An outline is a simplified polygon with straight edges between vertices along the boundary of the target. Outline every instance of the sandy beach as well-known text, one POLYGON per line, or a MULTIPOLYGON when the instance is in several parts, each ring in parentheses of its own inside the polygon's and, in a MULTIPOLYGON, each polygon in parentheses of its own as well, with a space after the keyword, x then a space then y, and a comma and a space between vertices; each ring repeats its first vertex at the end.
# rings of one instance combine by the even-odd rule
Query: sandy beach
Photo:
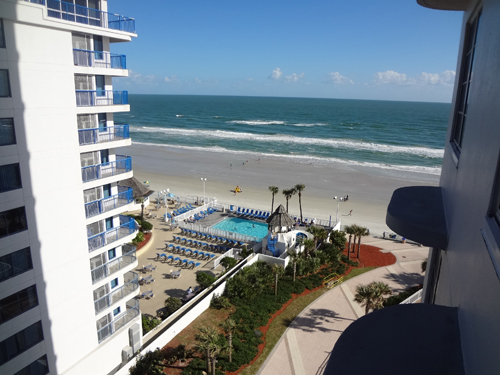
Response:
MULTIPOLYGON (((130 147, 117 150, 117 153, 132 156, 134 176, 141 181, 149 180, 151 189, 158 191, 169 188, 171 192, 180 196, 191 195, 203 197, 203 184, 199 178, 207 178, 205 188, 207 197, 216 197, 220 203, 270 210, 272 197, 268 189, 270 185, 279 186, 281 192, 275 196, 275 207, 279 204, 287 205, 281 189, 291 188, 300 182, 306 186, 302 196, 303 216, 329 220, 330 214, 335 220, 337 205, 334 196, 349 196, 348 202, 340 202, 338 215, 342 225, 358 224, 369 228, 372 234, 381 235, 383 231, 390 231, 385 222, 387 206, 394 190, 402 186, 437 185, 439 181, 439 176, 341 164, 337 165, 320 165, 271 156, 264 156, 254 153, 229 154, 213 151, 196 150, 166 146, 155 146, 134 144, 130 147), (244 191, 236 196, 232 191, 238 184, 244 191), (347 215, 352 209, 352 216, 347 215)), ((289 213, 299 214, 298 195, 289 200, 289 213)))

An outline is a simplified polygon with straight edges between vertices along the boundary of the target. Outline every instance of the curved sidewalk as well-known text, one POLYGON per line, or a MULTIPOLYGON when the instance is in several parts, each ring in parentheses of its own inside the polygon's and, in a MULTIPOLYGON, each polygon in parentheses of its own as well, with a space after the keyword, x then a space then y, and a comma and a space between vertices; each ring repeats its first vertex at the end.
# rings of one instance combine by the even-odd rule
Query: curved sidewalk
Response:
POLYGON ((378 268, 360 275, 345 282, 324 294, 305 308, 286 330, 267 359, 258 371, 258 375, 318 375, 323 374, 331 352, 337 340, 344 330, 355 320, 364 315, 364 309, 357 303, 353 301, 356 286, 374 281, 382 281, 388 284, 395 294, 404 290, 409 286, 423 283, 424 274, 421 273, 421 263, 428 255, 428 248, 410 244, 404 244, 372 237, 365 239, 362 243, 380 247, 385 252, 392 252, 397 258, 396 263, 390 266, 378 268))

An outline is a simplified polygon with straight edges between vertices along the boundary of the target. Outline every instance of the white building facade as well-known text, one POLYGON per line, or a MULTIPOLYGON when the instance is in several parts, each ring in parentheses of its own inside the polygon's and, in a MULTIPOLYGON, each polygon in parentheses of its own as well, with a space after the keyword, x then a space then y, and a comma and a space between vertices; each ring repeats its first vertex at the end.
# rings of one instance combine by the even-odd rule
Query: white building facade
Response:
POLYGON ((138 231, 136 221, 122 214, 133 205, 132 189, 119 186, 118 181, 132 177, 132 159, 124 155, 116 155, 115 148, 131 145, 128 124, 115 124, 112 114, 129 110, 128 92, 113 90, 112 79, 127 76, 126 56, 110 53, 111 43, 128 42, 135 36, 135 20, 108 12, 106 0, 30 0, 0 0, 0 374, 108 374, 140 348, 142 336, 139 305, 135 297, 139 292, 135 247, 129 244, 138 231))

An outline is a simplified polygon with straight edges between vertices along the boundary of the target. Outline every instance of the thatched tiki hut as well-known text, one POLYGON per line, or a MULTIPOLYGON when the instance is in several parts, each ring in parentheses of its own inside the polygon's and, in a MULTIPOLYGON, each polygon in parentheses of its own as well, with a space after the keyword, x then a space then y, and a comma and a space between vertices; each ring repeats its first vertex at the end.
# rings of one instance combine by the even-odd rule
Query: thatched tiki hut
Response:
POLYGON ((287 213, 285 208, 280 204, 276 209, 273 214, 266 219, 266 221, 268 224, 268 230, 274 233, 283 233, 288 232, 293 229, 295 224, 295 220, 287 213))

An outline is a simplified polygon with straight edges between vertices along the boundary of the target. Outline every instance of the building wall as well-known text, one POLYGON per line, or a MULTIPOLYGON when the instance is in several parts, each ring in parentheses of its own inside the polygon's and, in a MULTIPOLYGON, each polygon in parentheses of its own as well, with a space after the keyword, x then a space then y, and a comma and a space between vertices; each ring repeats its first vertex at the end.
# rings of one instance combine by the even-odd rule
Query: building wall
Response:
MULTIPOLYGON (((500 2, 493 0, 484 0, 483 2, 471 1, 464 15, 463 24, 474 18, 478 10, 482 9, 482 13, 473 70, 473 79, 470 90, 468 115, 464 133, 462 149, 458 161, 449 142, 447 142, 443 164, 441 183, 443 190, 449 230, 449 247, 443 254, 435 302, 443 305, 459 307, 459 319, 465 368, 468 374, 486 374, 499 373, 498 350, 500 346, 500 326, 497 321, 500 310, 500 282, 481 231, 486 225, 486 218, 496 182, 500 148, 500 78, 500 2)), ((465 28, 463 26, 457 71, 458 82, 464 41, 465 28)), ((448 129, 448 141, 452 138, 454 101, 448 129)), ((455 95, 458 88, 455 84, 455 95)))
MULTIPOLYGON (((96 320, 119 305, 124 313, 126 301, 133 297, 134 293, 96 315, 94 307, 93 290, 116 276, 123 286, 123 274, 135 265, 130 266, 103 281, 92 285, 89 258, 129 241, 135 236, 128 236, 121 242, 89 254, 83 192, 87 187, 82 181, 77 123, 77 113, 97 113, 107 109, 113 111, 130 109, 128 105, 85 110, 76 106, 72 36, 72 31, 102 34, 105 48, 111 41, 129 41, 131 35, 101 28, 90 27, 48 18, 44 6, 21 1, 0 0, 0 16, 3 20, 6 48, 0 48, 0 69, 8 69, 12 98, 0 98, 0 118, 14 117, 17 145, 0 147, 0 165, 20 162, 22 189, 0 193, 0 212, 24 205, 29 229, 0 239, 0 256, 30 245, 33 264, 32 270, 0 283, 0 300, 36 283, 39 305, 0 326, 0 342, 39 320, 42 321, 44 340, 0 367, 0 374, 13 374, 43 355, 47 355, 51 374, 70 374, 107 373, 121 362, 121 350, 129 344, 128 326, 140 322, 140 315, 123 329, 99 344, 96 327, 96 320)), ((106 89, 112 89, 111 72, 106 78, 106 89)), ((127 177, 108 178, 105 182, 115 182, 127 177)), ((114 223, 119 223, 118 212, 113 212, 114 223)), ((113 116, 108 114, 108 126, 113 125, 113 116)), ((111 146, 109 159, 114 160, 114 151, 111 146)), ((126 71, 120 70, 119 76, 127 75, 126 71)), ((107 149, 109 145, 104 144, 98 149, 107 149)), ((118 146, 131 141, 121 141, 118 146)), ((125 206, 120 212, 126 211, 129 207, 125 206)), ((103 10, 108 5, 103 1, 103 10)), ((93 185, 103 185, 102 181, 93 185)))

